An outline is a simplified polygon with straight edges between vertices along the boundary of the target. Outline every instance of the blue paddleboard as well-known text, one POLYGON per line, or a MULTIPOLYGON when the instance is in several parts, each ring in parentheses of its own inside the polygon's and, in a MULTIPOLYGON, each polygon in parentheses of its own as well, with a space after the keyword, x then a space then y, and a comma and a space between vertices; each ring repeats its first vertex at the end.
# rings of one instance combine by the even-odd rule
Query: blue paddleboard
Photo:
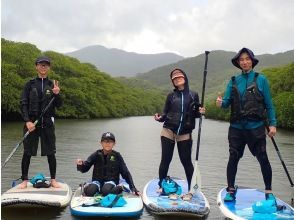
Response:
MULTIPOLYGON (((169 215, 182 216, 203 217, 209 214, 210 209, 208 201, 202 192, 198 191, 195 193, 190 201, 183 201, 180 197, 175 200, 167 198, 169 196, 164 196, 157 192, 158 188, 158 183, 159 179, 153 179, 146 184, 144 188, 142 197, 145 207, 152 213, 158 215, 169 215)), ((175 178, 171 178, 174 180, 182 187, 182 193, 185 194, 188 192, 187 184, 188 185, 186 180, 175 178)))
MULTIPOLYGON (((141 215, 143 210, 143 203, 141 197, 127 192, 122 193, 123 198, 128 202, 122 207, 114 207, 110 208, 101 206, 95 201, 94 197, 83 196, 81 191, 81 187, 79 187, 74 194, 71 200, 70 206, 71 214, 77 216, 90 216, 113 217, 137 217, 141 215)), ((124 187, 128 187, 128 184, 124 183, 124 187)))
POLYGON ((226 188, 223 188, 219 193, 217 199, 217 203, 222 213, 228 218, 236 220, 244 220, 244 219, 248 220, 265 219, 284 220, 289 219, 294 220, 294 210, 291 206, 280 199, 276 198, 277 204, 284 207, 284 209, 280 211, 273 213, 255 213, 252 208, 252 206, 255 202, 265 200, 265 193, 257 189, 248 188, 244 187, 239 187, 236 194, 236 202, 223 202, 226 194, 226 188))

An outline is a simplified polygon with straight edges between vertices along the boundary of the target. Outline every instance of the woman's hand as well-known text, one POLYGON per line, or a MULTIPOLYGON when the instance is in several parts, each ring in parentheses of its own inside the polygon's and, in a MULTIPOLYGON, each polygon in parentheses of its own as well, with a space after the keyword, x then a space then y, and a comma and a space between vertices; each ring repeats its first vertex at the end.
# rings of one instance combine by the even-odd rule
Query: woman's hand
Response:
POLYGON ((78 159, 75 161, 77 165, 83 165, 83 160, 82 159, 78 159))
POLYGON ((201 114, 205 114, 206 110, 205 107, 199 107, 199 111, 201 114))
POLYGON ((160 121, 162 117, 163 116, 161 116, 157 113, 155 113, 154 118, 156 121, 160 121))

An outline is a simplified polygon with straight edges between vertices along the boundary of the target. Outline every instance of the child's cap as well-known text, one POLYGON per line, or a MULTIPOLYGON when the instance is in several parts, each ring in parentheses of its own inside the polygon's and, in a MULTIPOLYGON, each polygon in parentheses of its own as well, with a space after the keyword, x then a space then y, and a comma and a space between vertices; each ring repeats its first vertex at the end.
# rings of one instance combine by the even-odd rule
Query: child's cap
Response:
POLYGON ((107 133, 103 133, 101 138, 101 142, 105 140, 113 140, 115 143, 115 136, 110 132, 105 132, 107 133))

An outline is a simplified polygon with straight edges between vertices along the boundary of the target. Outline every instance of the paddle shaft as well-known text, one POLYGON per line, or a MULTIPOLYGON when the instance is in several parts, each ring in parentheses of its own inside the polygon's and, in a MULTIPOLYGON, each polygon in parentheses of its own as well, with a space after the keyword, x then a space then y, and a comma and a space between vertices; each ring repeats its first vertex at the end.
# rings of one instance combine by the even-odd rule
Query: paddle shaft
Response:
MULTIPOLYGON (((191 186, 189 190, 189 193, 194 194, 197 190, 201 190, 201 179, 200 170, 198 165, 198 161, 200 144, 201 129, 202 123, 202 114, 200 118, 199 117, 198 134, 196 152, 196 159, 194 165, 194 170, 193 175, 191 181, 191 186)), ((201 105, 203 108, 204 104, 204 98, 206 81, 207 69, 208 57, 209 51, 205 51, 205 58, 204 73, 202 90, 201 105)))
MULTIPOLYGON (((4 162, 1 168, 4 168, 7 163, 11 158, 16 151, 26 138, 29 134, 31 132, 27 131, 21 140, 15 147, 4 162)), ((53 97, 48 104, 43 110, 41 113, 40 117, 34 122, 35 127, 36 125, 39 121, 44 115, 47 111, 53 102, 55 98, 56 97, 53 97)))
MULTIPOLYGON (((209 51, 205 51, 205 61, 203 77, 202 94, 201 101, 201 105, 203 108, 204 104, 204 99, 206 83, 207 68, 208 58, 208 54, 210 53, 209 51)), ((197 141, 196 156, 196 161, 198 161, 199 154, 200 142, 201 131, 202 121, 202 114, 200 118, 199 118, 198 135, 197 141)))
MULTIPOLYGON (((271 137, 271 140, 277 153, 280 160, 285 171, 291 185, 292 188, 294 185, 292 180, 290 176, 287 168, 281 155, 278 147, 275 141, 274 137, 271 137)), ((268 132, 270 131, 269 126, 266 126, 266 128, 268 132)))

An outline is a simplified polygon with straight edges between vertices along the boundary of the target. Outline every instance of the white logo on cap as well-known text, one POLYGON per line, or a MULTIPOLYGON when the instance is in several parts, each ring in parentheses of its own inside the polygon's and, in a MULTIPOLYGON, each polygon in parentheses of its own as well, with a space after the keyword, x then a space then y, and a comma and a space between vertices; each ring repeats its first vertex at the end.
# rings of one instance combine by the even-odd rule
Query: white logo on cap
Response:
POLYGON ((111 135, 108 131, 108 134, 107 132, 105 136, 107 137, 111 137, 111 135))

